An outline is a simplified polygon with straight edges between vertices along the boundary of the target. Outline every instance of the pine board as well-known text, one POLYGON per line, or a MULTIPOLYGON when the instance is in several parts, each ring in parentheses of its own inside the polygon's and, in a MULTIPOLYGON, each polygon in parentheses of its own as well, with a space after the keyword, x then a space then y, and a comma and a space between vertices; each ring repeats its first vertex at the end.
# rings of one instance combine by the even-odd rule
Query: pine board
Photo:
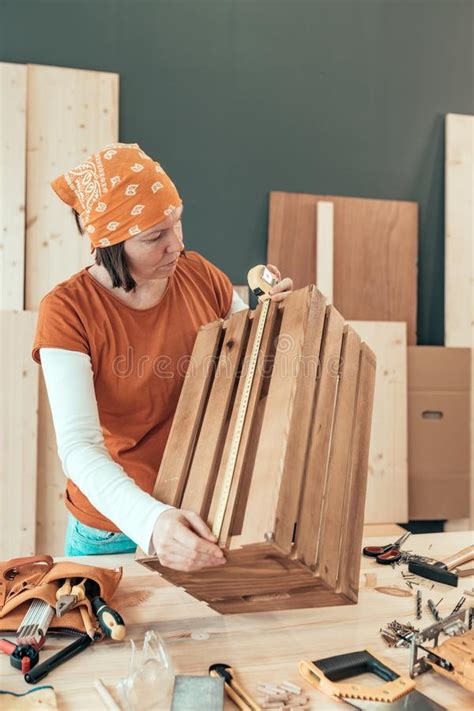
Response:
MULTIPOLYGON (((474 209, 473 205, 474 187, 474 116, 467 115, 447 114, 446 119, 445 203, 445 346, 474 348, 474 209)), ((471 526, 474 527, 474 359, 471 353, 471 496, 470 509, 471 526)))
POLYGON ((37 432, 38 384, 39 369, 31 357, 31 347, 38 313, 26 311, 0 311, 0 339, 2 346, 0 352, 0 400, 2 404, 0 418, 0 458, 1 464, 0 487, 0 503, 1 523, 0 556, 4 559, 35 554, 35 532, 37 472, 37 432))
POLYGON ((473 336, 474 292, 473 286, 474 266, 474 210, 473 206, 474 186, 474 116, 449 114, 446 118, 446 150, 445 179, 446 185, 445 204, 445 345, 452 347, 473 347, 473 336))
MULTIPOLYGON (((55 195, 50 186, 52 180, 104 145, 118 141, 118 74, 42 65, 28 65, 27 112, 28 116, 27 139, 26 278, 25 301, 27 309, 37 309, 41 299, 49 290, 93 261, 88 238, 79 235, 70 209, 55 195)), ((37 549, 55 555, 62 555, 67 514, 63 499, 63 495, 66 482, 57 453, 56 441, 45 388, 41 382, 39 405, 38 490, 37 549)))
POLYGON ((70 209, 55 195, 50 186, 52 180, 104 145, 118 140, 118 74, 50 66, 28 65, 28 78, 27 183, 26 284, 26 309, 38 308, 40 299, 53 287, 91 262, 89 240, 79 236, 70 209))
POLYGON ((316 204, 316 231, 315 235, 316 243, 316 284, 318 288, 326 297, 329 303, 333 303, 333 298, 334 230, 334 204, 330 202, 321 201, 316 204))
POLYGON ((22 310, 24 305, 24 259, 25 237, 25 179, 26 157, 26 111, 27 69, 25 65, 9 63, 0 63, 0 146, 2 158, 0 164, 0 309, 13 310, 22 310))
POLYGON ((408 521, 408 477, 407 410, 407 364, 406 323, 350 321, 350 324, 375 353, 377 360, 371 438, 369 454, 369 464, 364 524, 389 523, 402 523, 408 521))
MULTIPOLYGON (((418 222, 418 207, 416 203, 335 196, 325 196, 293 193, 271 192, 270 198, 268 244, 268 261, 277 265, 281 272, 293 278, 295 290, 316 281, 317 271, 317 228, 318 224, 316 208, 319 202, 329 202, 334 204, 334 233, 333 304, 348 320, 407 321, 408 344, 416 344, 417 284, 418 222)), ((323 283, 330 283, 331 275, 327 274, 323 283)))

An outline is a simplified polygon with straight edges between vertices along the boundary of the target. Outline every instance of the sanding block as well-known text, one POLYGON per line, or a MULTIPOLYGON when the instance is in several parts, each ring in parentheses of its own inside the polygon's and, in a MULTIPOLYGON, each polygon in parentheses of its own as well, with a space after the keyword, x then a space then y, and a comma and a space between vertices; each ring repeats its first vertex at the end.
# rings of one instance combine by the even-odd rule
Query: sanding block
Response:
POLYGON ((176 675, 171 708, 171 711, 214 711, 222 711, 224 706, 224 683, 222 679, 208 676, 198 676, 176 675))

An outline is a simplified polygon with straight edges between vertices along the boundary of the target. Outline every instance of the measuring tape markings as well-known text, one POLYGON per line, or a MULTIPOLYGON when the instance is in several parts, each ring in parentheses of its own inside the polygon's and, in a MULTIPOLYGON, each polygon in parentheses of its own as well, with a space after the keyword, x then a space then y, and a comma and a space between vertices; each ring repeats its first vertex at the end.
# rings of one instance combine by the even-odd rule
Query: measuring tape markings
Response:
POLYGON ((223 481, 212 528, 212 532, 219 539, 221 532, 229 497, 244 425, 260 348, 270 303, 269 291, 277 282, 275 276, 263 265, 257 265, 248 272, 248 282, 251 289, 262 303, 261 311, 254 343, 252 348, 249 366, 246 376, 230 446, 230 450, 224 473, 223 481))
POLYGON ((229 454, 224 474, 216 512, 212 528, 213 534, 219 539, 231 488, 243 429, 252 387, 267 316, 270 304, 270 298, 263 301, 255 338, 251 353, 249 364, 245 380, 231 442, 229 454))

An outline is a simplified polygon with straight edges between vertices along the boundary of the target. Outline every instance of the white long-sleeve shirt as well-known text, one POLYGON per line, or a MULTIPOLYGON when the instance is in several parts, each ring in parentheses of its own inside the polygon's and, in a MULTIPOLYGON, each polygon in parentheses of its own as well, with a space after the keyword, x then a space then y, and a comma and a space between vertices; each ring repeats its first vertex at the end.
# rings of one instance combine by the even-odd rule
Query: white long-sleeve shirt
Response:
MULTIPOLYGON (((55 430, 58 452, 65 475, 75 483, 96 509, 110 520, 148 555, 155 555, 152 539, 154 527, 160 514, 172 507, 157 500, 140 488, 119 464, 112 459, 105 444, 100 423, 94 385, 91 359, 86 353, 57 348, 40 348, 40 357, 55 430)), ((248 307, 234 290, 230 313, 235 313, 248 307)))

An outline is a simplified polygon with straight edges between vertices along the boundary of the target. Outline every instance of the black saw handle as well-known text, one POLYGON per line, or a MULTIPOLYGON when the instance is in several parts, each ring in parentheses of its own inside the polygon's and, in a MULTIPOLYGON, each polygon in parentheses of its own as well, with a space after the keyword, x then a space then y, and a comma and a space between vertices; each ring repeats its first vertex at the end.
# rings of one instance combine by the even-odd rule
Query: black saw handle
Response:
POLYGON ((372 655, 366 650, 362 651, 338 655, 318 660, 312 662, 329 680, 335 682, 366 673, 372 673, 384 681, 392 681, 400 677, 399 675, 372 655))

